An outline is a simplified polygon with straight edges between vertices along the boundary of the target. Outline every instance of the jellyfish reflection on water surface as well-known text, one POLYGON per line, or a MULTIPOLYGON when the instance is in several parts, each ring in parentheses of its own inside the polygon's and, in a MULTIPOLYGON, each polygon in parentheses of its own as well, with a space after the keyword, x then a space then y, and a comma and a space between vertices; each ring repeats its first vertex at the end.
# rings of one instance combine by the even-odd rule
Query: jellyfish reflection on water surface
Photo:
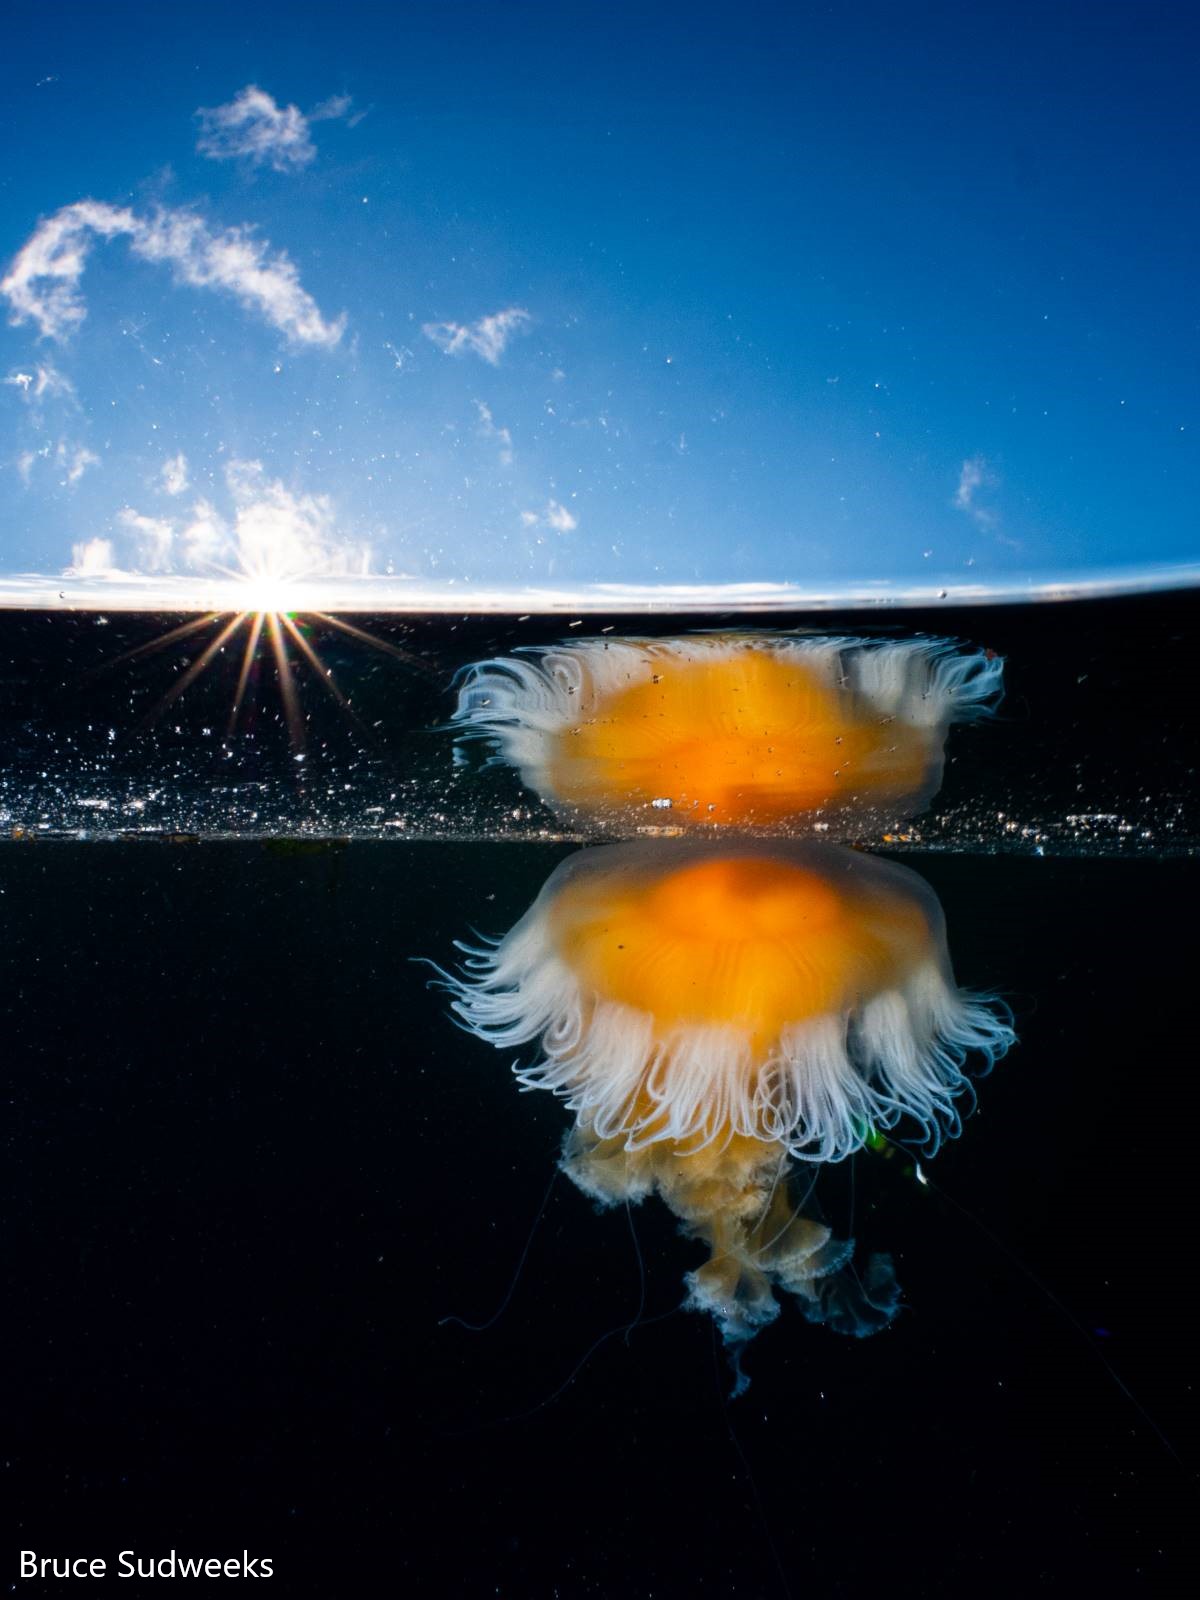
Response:
POLYGON ((445 978, 458 1019, 477 1036, 503 1048, 539 1042, 540 1056, 515 1070, 524 1088, 549 1088, 575 1113, 561 1165, 581 1189, 605 1205, 659 1194, 711 1255, 688 1279, 690 1306, 711 1312, 735 1350, 777 1314, 776 1289, 795 1295, 806 1316, 844 1331, 868 1333, 890 1321, 899 1297, 887 1258, 874 1256, 859 1274, 851 1263, 852 1246, 798 1208, 791 1189, 805 1166, 851 1156, 876 1131, 907 1121, 931 1149, 957 1131, 969 1057, 985 1068, 1007 1050, 1013 1037, 1003 1008, 955 987, 938 899, 918 875, 895 863, 826 843, 742 840, 645 841, 583 850, 559 865, 522 919, 496 943, 466 946, 462 972, 445 978))
POLYGON ((991 711, 1000 691, 1003 664, 994 654, 931 638, 883 640, 756 632, 731 632, 660 638, 584 639, 475 664, 463 673, 454 723, 464 737, 488 740, 497 759, 518 768, 525 785, 568 819, 627 835, 668 808, 673 825, 770 830, 798 816, 821 816, 823 826, 855 838, 893 825, 922 809, 940 786, 946 733, 952 723, 976 720, 991 711))

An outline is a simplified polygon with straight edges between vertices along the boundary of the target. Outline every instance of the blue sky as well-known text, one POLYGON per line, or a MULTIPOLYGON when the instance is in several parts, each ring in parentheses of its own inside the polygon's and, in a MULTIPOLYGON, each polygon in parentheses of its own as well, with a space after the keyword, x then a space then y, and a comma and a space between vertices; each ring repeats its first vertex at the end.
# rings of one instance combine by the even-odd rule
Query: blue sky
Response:
POLYGON ((986 583, 1024 574, 1196 559, 1200 466, 1197 394, 1197 18, 1180 5, 943 5, 319 4, 62 5, 27 14, 6 39, 0 345, 0 573, 117 567, 168 573, 254 561, 254 552, 289 539, 304 562, 475 583, 839 581, 910 577, 986 583))

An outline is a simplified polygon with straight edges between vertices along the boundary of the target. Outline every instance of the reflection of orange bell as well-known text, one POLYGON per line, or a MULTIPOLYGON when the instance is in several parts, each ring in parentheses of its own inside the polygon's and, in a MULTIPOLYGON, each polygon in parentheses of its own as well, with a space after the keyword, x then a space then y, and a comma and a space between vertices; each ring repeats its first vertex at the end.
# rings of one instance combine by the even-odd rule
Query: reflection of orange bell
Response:
POLYGON ((820 810, 849 796, 908 795, 922 787, 930 759, 930 729, 894 724, 855 704, 853 697, 825 682, 814 668, 779 651, 743 649, 672 664, 648 679, 599 698, 591 718, 557 734, 550 747, 547 775, 552 794, 584 810, 670 798, 674 820, 724 824, 774 822, 800 811, 820 810))
POLYGON ((963 654, 938 641, 876 642, 768 635, 727 634, 656 640, 586 640, 472 668, 463 686, 455 720, 470 732, 491 735, 503 757, 519 767, 525 782, 552 803, 617 828, 636 820, 687 825, 773 828, 799 815, 896 820, 926 803, 940 783, 943 743, 949 723, 981 714, 998 693, 1002 663, 981 653, 963 654))

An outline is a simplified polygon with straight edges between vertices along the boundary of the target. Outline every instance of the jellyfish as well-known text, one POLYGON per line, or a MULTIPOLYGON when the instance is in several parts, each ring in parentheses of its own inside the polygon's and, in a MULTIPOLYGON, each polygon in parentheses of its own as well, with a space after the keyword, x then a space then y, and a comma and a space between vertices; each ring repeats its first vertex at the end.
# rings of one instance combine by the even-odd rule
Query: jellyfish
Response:
POLYGON ((463 674, 453 722, 465 736, 489 739, 496 759, 517 767, 524 783, 559 812, 626 835, 640 825, 776 830, 796 818, 819 819, 823 830, 851 831, 892 826, 922 809, 940 787, 947 727, 985 715, 998 700, 1004 663, 992 652, 964 650, 943 639, 890 640, 729 632, 669 638, 584 639, 475 664, 463 674))
POLYGON ((742 838, 650 840, 584 849, 560 864, 522 919, 499 941, 459 947, 466 959, 459 975, 443 975, 457 1018, 470 1032, 504 1049, 538 1042, 535 1058, 513 1068, 524 1090, 549 1089, 576 1115, 561 1158, 567 1175, 602 1206, 660 1196, 710 1255, 688 1278, 688 1306, 713 1313, 730 1348, 738 1349, 778 1313, 777 1289, 794 1296, 809 1319, 859 1334, 890 1321, 899 1297, 886 1257, 852 1268, 853 1241, 837 1239, 796 1194, 801 1175, 854 1154, 871 1137, 904 1121, 929 1153, 960 1128, 959 1103, 970 1094, 967 1058, 986 1070, 1014 1037, 1003 1005, 955 987, 940 905, 923 879, 899 864, 824 842, 742 838))

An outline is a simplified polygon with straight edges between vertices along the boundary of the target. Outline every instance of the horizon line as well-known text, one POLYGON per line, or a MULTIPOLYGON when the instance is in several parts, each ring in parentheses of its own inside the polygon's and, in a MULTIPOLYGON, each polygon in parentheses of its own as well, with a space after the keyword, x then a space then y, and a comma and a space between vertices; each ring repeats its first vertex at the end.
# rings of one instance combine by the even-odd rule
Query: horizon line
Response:
MULTIPOLYGON (((939 608, 1109 598, 1200 587, 1199 561, 1080 572, 1031 573, 994 582, 931 581, 927 578, 865 579, 809 586, 788 582, 753 581, 717 584, 473 584, 430 580, 410 575, 312 575, 274 585, 269 608, 283 612, 457 613, 506 614, 714 612, 729 609, 762 612, 939 608)), ((224 576, 152 575, 115 571, 87 576, 26 574, 0 575, 0 610, 81 611, 104 610, 222 614, 263 609, 262 585, 224 576)))

